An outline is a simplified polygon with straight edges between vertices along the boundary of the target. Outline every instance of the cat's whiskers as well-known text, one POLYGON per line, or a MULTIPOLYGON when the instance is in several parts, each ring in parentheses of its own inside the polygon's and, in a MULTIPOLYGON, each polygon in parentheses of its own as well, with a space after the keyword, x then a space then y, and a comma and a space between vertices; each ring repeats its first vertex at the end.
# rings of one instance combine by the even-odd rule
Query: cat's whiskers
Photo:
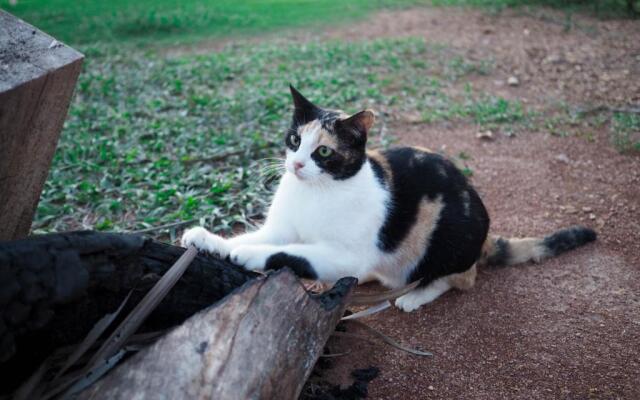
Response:
POLYGON ((258 174, 261 175, 265 174, 265 173, 270 175, 274 173, 278 173, 283 171, 284 169, 284 161, 280 160, 276 161, 272 161, 259 166, 258 170, 258 174))
POLYGON ((257 174, 253 175, 250 181, 254 184, 264 187, 268 185, 272 181, 284 173, 284 164, 285 160, 281 158, 277 157, 267 157, 256 161, 257 167, 257 174))

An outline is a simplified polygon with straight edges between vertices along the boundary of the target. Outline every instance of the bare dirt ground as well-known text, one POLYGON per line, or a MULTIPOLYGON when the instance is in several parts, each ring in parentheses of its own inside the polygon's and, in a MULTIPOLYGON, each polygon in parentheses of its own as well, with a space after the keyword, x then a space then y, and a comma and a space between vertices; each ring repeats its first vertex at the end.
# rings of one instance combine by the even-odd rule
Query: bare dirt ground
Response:
MULTIPOLYGON (((640 157, 621 154, 611 147, 607 130, 597 129, 591 141, 578 136, 560 137, 533 130, 510 137, 499 134, 490 142, 476 139, 477 127, 463 124, 420 125, 397 120, 391 130, 401 144, 420 145, 454 154, 463 151, 471 157, 467 164, 474 170, 473 180, 491 214, 493 232, 509 236, 542 235, 575 223, 594 227, 600 236, 596 243, 539 264, 480 271, 476 287, 467 292, 449 292, 431 304, 407 315, 393 308, 366 319, 370 325, 408 345, 433 351, 434 358, 419 358, 388 347, 346 338, 331 339, 331 352, 351 351, 350 355, 337 360, 325 378, 340 381, 353 369, 377 365, 382 374, 369 385, 369 398, 378 399, 618 399, 640 399, 640 157)), ((491 75, 471 80, 476 87, 541 108, 551 102, 564 101, 574 104, 629 106, 640 102, 640 23, 632 21, 600 21, 584 17, 574 17, 572 29, 564 30, 561 14, 546 11, 545 18, 516 11, 491 16, 479 11, 444 9, 423 9, 382 13, 361 24, 328 32, 326 36, 350 39, 402 36, 419 36, 463 50, 468 57, 493 58, 498 66, 491 75), (506 79, 513 74, 521 81, 518 87, 507 86, 506 79)), ((363 333, 356 326, 349 331, 363 333)))
MULTIPOLYGON (((350 351, 348 356, 337 358, 320 379, 347 384, 351 370, 377 365, 382 374, 368 385, 371 399, 640 399, 640 156, 621 154, 612 147, 607 127, 590 127, 587 135, 582 125, 565 127, 575 135, 556 137, 536 128, 508 137, 498 133, 493 141, 477 140, 478 127, 461 123, 417 124, 411 117, 396 116, 389 129, 401 145, 420 145, 452 155, 463 152, 471 157, 467 162, 474 173, 472 179, 492 217, 492 232, 507 236, 543 235, 572 224, 583 224, 598 230, 598 242, 537 265, 480 270, 476 286, 466 293, 451 291, 429 305, 409 314, 390 308, 363 321, 405 344, 435 353, 433 358, 420 358, 385 346, 342 337, 329 342, 332 353, 350 351)), ((424 8, 380 13, 364 22, 320 33, 321 38, 353 40, 415 36, 456 49, 469 60, 493 60, 496 66, 489 75, 469 76, 468 81, 474 88, 526 103, 528 109, 544 111, 564 103, 588 109, 598 106, 638 108, 640 101, 640 22, 629 20, 601 20, 574 15, 570 22, 560 12, 544 9, 533 11, 516 10, 493 14, 476 10, 444 8, 424 8), (506 83, 511 75, 521 83, 514 87, 506 83)), ((168 56, 215 51, 228 43, 219 41, 166 51, 168 56)), ((317 34, 293 32, 286 38, 301 41, 317 38, 317 34)), ((378 291, 377 285, 365 285, 361 290, 378 291)), ((349 332, 366 335, 362 330, 352 325, 349 332)))

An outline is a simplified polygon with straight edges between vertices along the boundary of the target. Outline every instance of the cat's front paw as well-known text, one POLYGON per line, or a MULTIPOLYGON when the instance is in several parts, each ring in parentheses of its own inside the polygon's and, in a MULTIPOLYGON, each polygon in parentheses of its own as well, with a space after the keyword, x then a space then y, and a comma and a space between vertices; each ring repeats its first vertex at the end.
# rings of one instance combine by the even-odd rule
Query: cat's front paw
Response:
POLYGON ((400 297, 395 300, 395 306, 400 309, 406 312, 411 312, 417 309, 425 303, 421 297, 418 291, 412 291, 400 297))
POLYGON ((213 254, 218 254, 222 259, 229 255, 230 250, 227 241, 223 238, 208 231, 202 227, 197 227, 195 228, 189 229, 183 233, 181 240, 181 244, 184 248, 190 245, 194 245, 197 249, 213 254))
POLYGON ((242 245, 233 249, 230 254, 230 260, 234 263, 250 270, 264 270, 265 268, 266 261, 271 254, 271 251, 264 246, 260 245, 242 245))

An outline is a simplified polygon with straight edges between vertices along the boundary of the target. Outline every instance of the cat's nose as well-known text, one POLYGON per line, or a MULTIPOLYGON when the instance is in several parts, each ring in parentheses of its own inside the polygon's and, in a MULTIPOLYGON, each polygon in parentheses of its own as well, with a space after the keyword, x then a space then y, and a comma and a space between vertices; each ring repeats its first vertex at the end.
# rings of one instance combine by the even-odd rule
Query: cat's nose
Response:
POLYGON ((303 168, 306 165, 303 162, 295 161, 293 164, 295 171, 299 171, 298 170, 303 168))

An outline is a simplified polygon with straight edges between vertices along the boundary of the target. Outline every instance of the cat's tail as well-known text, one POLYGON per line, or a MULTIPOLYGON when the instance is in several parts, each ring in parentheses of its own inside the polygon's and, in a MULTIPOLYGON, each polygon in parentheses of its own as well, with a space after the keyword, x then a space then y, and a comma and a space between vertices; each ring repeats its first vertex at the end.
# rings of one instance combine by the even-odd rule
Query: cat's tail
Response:
POLYGON ((596 240, 596 232, 592 229, 581 226, 573 226, 571 227, 559 230, 543 238, 504 238, 497 236, 491 236, 487 238, 483 246, 481 257, 478 261, 479 265, 499 266, 504 265, 510 265, 522 263, 529 261, 538 262, 542 260, 562 253, 596 240))

